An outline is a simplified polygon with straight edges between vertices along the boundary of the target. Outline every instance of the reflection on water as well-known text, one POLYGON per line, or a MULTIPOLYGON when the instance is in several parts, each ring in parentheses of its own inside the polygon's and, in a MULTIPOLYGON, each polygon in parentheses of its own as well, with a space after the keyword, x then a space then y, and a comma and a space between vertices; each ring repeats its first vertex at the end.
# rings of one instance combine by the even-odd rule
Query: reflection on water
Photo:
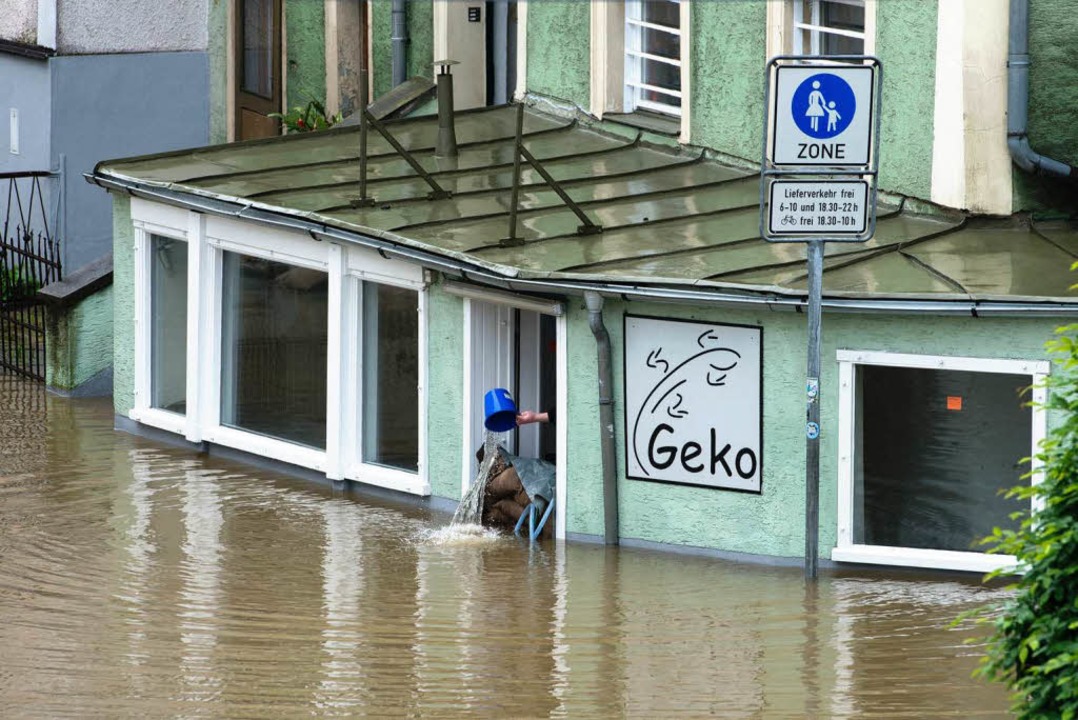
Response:
POLYGON ((971 680, 978 647, 963 644, 971 628, 949 628, 959 612, 1002 595, 965 580, 846 573, 806 587, 798 570, 745 566, 698 558, 580 545, 532 547, 513 538, 465 536, 443 530, 448 520, 413 509, 362 501, 259 470, 158 445, 113 431, 108 401, 72 401, 43 396, 38 388, 0 374, 0 717, 235 717, 358 716, 617 717, 713 716, 726 718, 1007 716, 1004 689, 971 680))

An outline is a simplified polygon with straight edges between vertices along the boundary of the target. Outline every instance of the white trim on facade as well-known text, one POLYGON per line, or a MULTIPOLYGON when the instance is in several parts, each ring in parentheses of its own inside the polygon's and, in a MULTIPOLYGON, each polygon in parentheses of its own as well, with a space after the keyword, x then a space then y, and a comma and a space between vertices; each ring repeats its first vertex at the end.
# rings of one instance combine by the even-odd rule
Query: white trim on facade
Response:
POLYGON ((183 436, 191 442, 210 442, 325 473, 331 481, 346 478, 418 495, 429 495, 427 423, 427 291, 423 268, 400 261, 383 258, 369 249, 313 240, 303 233, 189 211, 135 198, 131 202, 135 233, 135 396, 131 419, 183 436), (326 450, 314 448, 221 424, 222 262, 224 251, 268 259, 328 273, 326 450), (418 394, 417 473, 362 462, 360 447, 361 387, 361 358, 360 289, 362 280, 416 291, 418 322, 418 394), (150 235, 168 237, 188 243, 187 392, 186 416, 151 407, 150 235))
POLYGON ((57 44, 57 0, 38 0, 37 11, 36 45, 56 50, 57 44))
MULTIPOLYGON (((980 572, 1015 566, 1014 556, 980 553, 854 544, 854 470, 856 463, 857 434, 856 419, 856 366, 864 365, 1024 375, 1031 376, 1034 387, 1031 435, 1031 455, 1035 454, 1040 442, 1047 435, 1047 416, 1043 404, 1047 397, 1045 381, 1051 369, 1049 361, 936 356, 841 349, 835 354, 839 365, 837 499, 837 542, 830 556, 833 561, 980 572)), ((1033 484, 1040 482, 1042 476, 1040 465, 1033 465, 1033 484)))

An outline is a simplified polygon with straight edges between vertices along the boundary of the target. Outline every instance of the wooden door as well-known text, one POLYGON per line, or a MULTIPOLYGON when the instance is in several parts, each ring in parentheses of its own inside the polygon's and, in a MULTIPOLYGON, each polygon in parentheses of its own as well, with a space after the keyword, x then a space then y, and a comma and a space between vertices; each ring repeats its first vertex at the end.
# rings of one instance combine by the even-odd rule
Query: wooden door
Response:
POLYGON ((235 139, 242 140, 270 137, 280 134, 280 122, 268 114, 282 111, 282 0, 236 0, 235 73, 235 139))

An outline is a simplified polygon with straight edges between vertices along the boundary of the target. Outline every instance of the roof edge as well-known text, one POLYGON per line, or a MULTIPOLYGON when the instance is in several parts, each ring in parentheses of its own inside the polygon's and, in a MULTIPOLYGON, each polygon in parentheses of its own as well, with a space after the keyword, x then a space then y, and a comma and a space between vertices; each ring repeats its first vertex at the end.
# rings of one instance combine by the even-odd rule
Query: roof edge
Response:
MULTIPOLYGON (((105 189, 124 191, 130 195, 210 214, 290 228, 313 236, 336 239, 371 249, 385 256, 392 255, 469 282, 524 293, 555 293, 577 295, 590 291, 627 300, 644 300, 660 302, 688 302, 731 307, 766 307, 771 310, 806 311, 808 297, 751 290, 740 292, 672 287, 660 284, 601 282, 588 279, 532 279, 499 274, 491 267, 464 260, 457 253, 451 254, 410 246, 391 233, 350 231, 307 217, 292 215, 229 200, 197 196, 147 184, 125 177, 102 173, 96 168, 83 176, 87 181, 105 189)), ((946 316, 1047 318, 1078 315, 1078 303, 1049 298, 1035 302, 1014 302, 999 300, 946 300, 824 297, 822 307, 830 312, 888 314, 925 314, 946 316)))

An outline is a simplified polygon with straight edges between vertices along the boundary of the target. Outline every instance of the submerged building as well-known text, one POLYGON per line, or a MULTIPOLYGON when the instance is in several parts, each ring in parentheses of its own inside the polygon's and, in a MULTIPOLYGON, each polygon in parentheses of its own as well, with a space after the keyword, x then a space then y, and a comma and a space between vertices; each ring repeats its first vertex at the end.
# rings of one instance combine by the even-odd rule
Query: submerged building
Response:
MULTIPOLYGON (((766 58, 783 54, 875 54, 885 67, 876 237, 862 245, 829 245, 825 260, 819 549, 823 560, 982 571, 1007 561, 981 552, 974 542, 1021 507, 997 492, 1020 481, 1051 419, 1039 405, 1052 367, 1043 343, 1078 311, 1069 268, 1078 256, 1073 176, 1078 124, 1052 121, 1076 113, 1075 98, 1053 90, 1075 70, 1062 60, 1078 38, 1061 2, 746 1, 722 3, 411 3, 402 27, 411 29, 408 62, 456 56, 455 155, 439 142, 439 120, 422 112, 403 119, 100 163, 89 179, 114 193, 114 399, 120 426, 161 429, 189 442, 227 447, 313 470, 328 477, 452 503, 474 479, 486 389, 510 387, 522 407, 555 409, 555 424, 523 428, 506 439, 517 454, 556 459, 556 537, 691 548, 729 556, 799 564, 805 543, 805 272, 802 246, 769 244, 760 239, 760 159, 766 58)), ((391 54, 377 37, 366 54, 376 91, 391 54)), ((269 49, 263 80, 277 84, 278 49, 269 49)), ((378 3, 367 21, 377 30, 388 7, 378 3)))

